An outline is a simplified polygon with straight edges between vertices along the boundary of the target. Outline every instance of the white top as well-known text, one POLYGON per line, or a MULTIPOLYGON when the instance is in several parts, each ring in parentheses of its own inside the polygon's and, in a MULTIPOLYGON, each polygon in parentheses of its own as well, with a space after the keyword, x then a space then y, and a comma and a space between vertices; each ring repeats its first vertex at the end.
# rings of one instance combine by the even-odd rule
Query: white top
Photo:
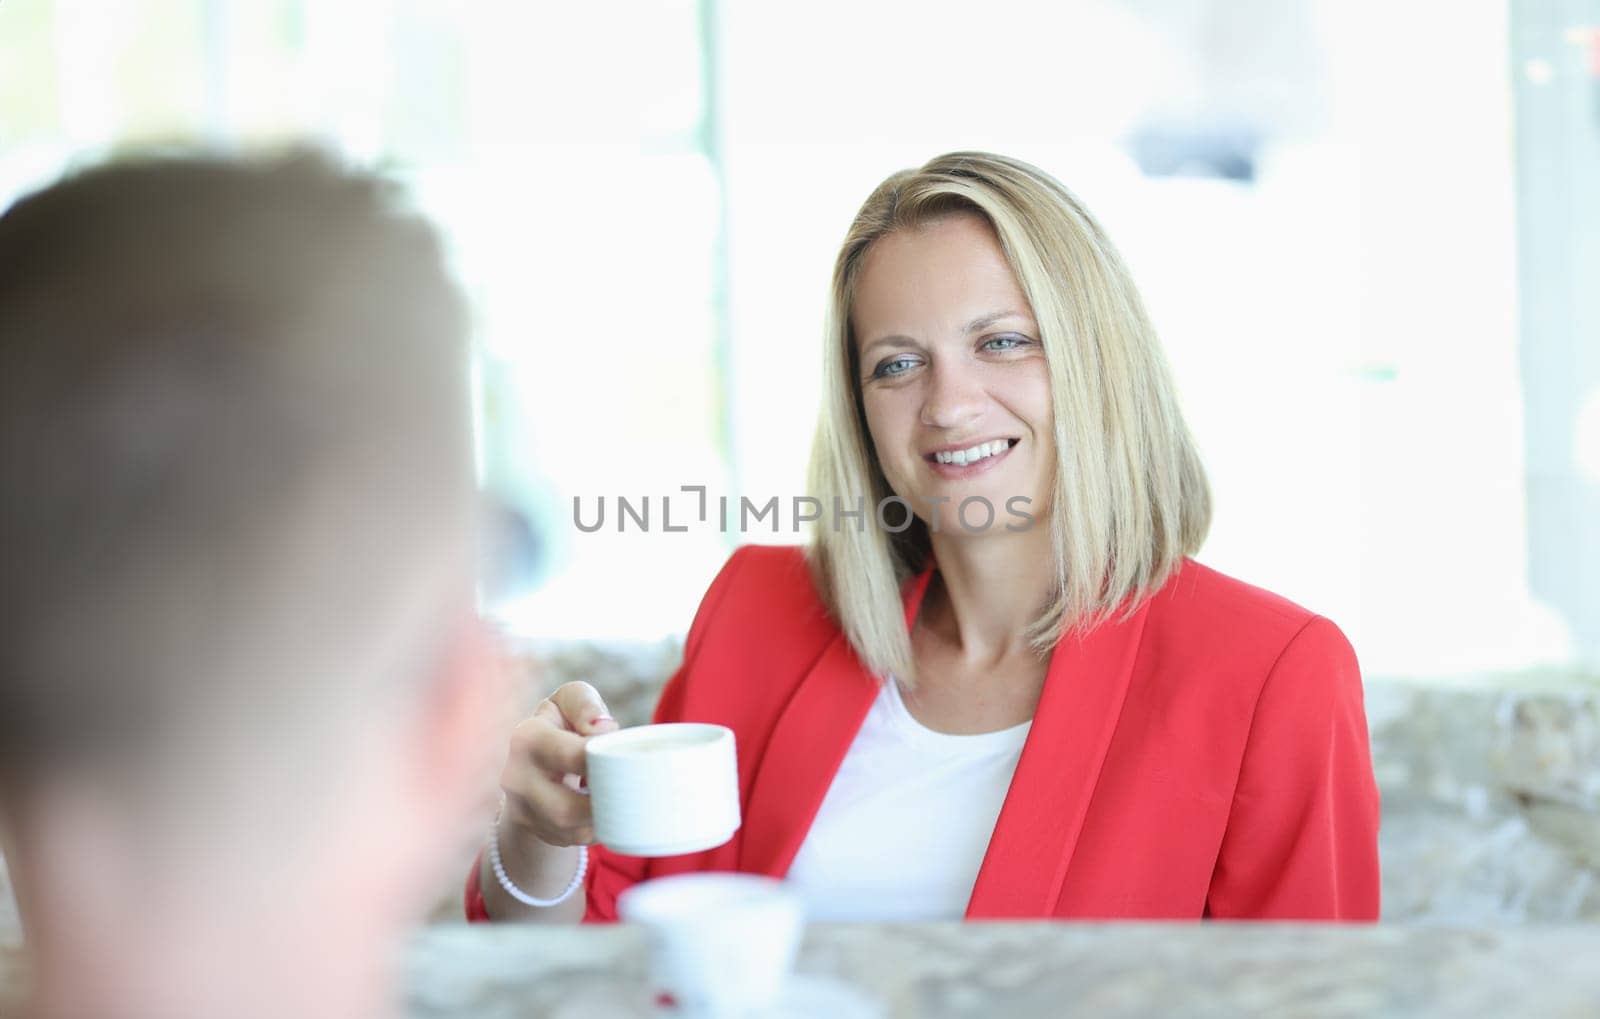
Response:
POLYGON ((891 676, 885 683, 846 755, 786 877, 804 899, 808 919, 827 921, 955 920, 961 919, 1032 722, 985 734, 953 735, 929 730, 910 715, 891 676))

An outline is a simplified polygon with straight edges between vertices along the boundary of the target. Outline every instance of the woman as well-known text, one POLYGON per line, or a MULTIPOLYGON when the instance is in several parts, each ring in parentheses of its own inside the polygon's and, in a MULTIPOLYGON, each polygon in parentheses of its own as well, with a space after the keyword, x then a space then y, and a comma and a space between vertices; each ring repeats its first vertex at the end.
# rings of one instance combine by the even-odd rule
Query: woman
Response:
POLYGON ((808 549, 741 548, 710 587, 687 639, 684 664, 664 689, 656 719, 721 722, 737 732, 745 823, 729 844, 691 856, 646 860, 575 848, 594 841, 587 801, 570 786, 583 769, 583 738, 616 725, 586 684, 566 684, 516 730, 502 782, 507 800, 493 843, 502 866, 475 871, 467 890, 471 917, 614 920, 616 894, 641 878, 711 868, 788 876, 817 920, 1039 917, 1375 920, 1379 912, 1378 797, 1371 767, 1356 656, 1337 627, 1297 605, 1193 562, 1211 518, 1207 483, 1151 326, 1126 269, 1097 224, 1071 195, 1043 172, 1005 157, 959 152, 891 177, 870 196, 853 223, 836 265, 812 490, 824 507, 868 508, 864 518, 825 516, 808 549))

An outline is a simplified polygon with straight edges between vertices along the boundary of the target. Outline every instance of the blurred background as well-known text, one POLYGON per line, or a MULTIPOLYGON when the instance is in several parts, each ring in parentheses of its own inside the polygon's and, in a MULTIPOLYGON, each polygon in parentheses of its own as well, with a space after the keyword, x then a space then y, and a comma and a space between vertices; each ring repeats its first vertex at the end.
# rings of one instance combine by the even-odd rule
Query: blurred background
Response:
MULTIPOLYGON (((484 604, 528 648, 525 705, 565 678, 593 680, 624 724, 645 719, 710 576, 739 542, 798 542, 789 501, 801 493, 818 398, 824 300, 835 251, 860 201, 887 174, 953 149, 987 148, 1039 164, 1083 198, 1121 248, 1154 315, 1215 489, 1215 523, 1201 560, 1332 617, 1350 636, 1362 662, 1382 796, 1385 919, 1600 920, 1600 0, 1077 0, 1065 3, 821 0, 801 5, 715 0, 494 4, 416 0, 0 0, 0 207, 67 170, 124 149, 201 142, 229 149, 309 139, 402 179, 445 234, 455 270, 475 305, 479 472, 505 526, 484 604), (783 507, 748 533, 717 527, 718 499, 783 507), (651 516, 619 533, 619 495, 651 516)), ((460 878, 450 879, 434 916, 460 918, 460 878)), ((0 943, 16 927, 0 886, 0 943)))
POLYGON ((651 639, 683 632, 713 571, 740 541, 798 541, 789 513, 744 535, 715 527, 715 499, 800 495, 817 401, 823 301, 834 252, 858 203, 886 174, 951 149, 988 148, 1040 164, 1086 200, 1124 252, 1155 316, 1216 490, 1216 524, 1201 559, 1333 617, 1351 636, 1369 674, 1445 676, 1593 666, 1600 656, 1600 3, 1593 1, 1103 0, 1056 4, 867 3, 838 0, 779 6, 730 0, 495 5, 407 0, 147 0, 0 2, 0 203, 119 148, 201 140, 229 147, 312 137, 359 163, 390 168, 441 226, 478 315, 481 474, 515 534, 486 598, 511 631, 527 637, 651 639), (651 528, 617 533, 616 496, 652 502, 651 528), (574 498, 591 523, 601 495, 612 505, 601 531, 574 527, 574 498), (684 485, 705 485, 714 510, 703 524, 684 485))

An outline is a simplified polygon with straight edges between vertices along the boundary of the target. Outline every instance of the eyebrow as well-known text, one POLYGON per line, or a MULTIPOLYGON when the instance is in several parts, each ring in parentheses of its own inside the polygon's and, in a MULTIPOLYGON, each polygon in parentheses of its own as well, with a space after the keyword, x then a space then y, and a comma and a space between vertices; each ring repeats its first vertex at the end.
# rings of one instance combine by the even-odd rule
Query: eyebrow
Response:
POLYGON ((1005 310, 991 313, 981 316, 973 320, 966 326, 965 333, 969 334, 980 331, 997 322, 1009 318, 1016 317, 1020 318, 1027 317, 1023 312, 1012 310, 1005 310))
MULTIPOLYGON (((1013 310, 1004 310, 984 314, 972 320, 964 328, 963 332, 968 335, 982 330, 998 322, 1008 318, 1024 318, 1028 317, 1024 312, 1013 310)), ((880 337, 862 348, 861 355, 864 359, 868 352, 881 345, 914 346, 916 341, 899 333, 880 337)))

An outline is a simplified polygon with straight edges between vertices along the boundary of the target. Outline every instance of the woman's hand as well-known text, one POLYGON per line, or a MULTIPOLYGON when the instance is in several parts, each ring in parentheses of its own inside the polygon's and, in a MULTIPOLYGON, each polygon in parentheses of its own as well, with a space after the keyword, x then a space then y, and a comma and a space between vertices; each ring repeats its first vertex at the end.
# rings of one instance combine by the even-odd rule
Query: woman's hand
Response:
POLYGON ((587 845, 594 842, 593 818, 586 792, 581 791, 586 775, 585 745, 589 736, 614 730, 618 727, 596 689, 588 683, 575 681, 563 685, 537 706, 533 714, 515 727, 500 784, 506 799, 501 821, 502 837, 507 842, 529 835, 551 846, 587 845))
MULTIPOLYGON (((497 829, 501 859, 512 883, 528 894, 546 899, 558 896, 577 870, 579 852, 572 847, 594 843, 593 815, 586 795, 579 790, 586 773, 585 744, 589 736, 618 728, 597 691, 586 682, 570 682, 560 687, 512 731, 509 751, 500 782, 506 800, 497 829)), ((496 920, 524 920, 549 923, 577 923, 585 913, 585 896, 580 893, 552 907, 530 907, 510 897, 485 865, 480 868, 480 886, 488 914, 496 920)))

